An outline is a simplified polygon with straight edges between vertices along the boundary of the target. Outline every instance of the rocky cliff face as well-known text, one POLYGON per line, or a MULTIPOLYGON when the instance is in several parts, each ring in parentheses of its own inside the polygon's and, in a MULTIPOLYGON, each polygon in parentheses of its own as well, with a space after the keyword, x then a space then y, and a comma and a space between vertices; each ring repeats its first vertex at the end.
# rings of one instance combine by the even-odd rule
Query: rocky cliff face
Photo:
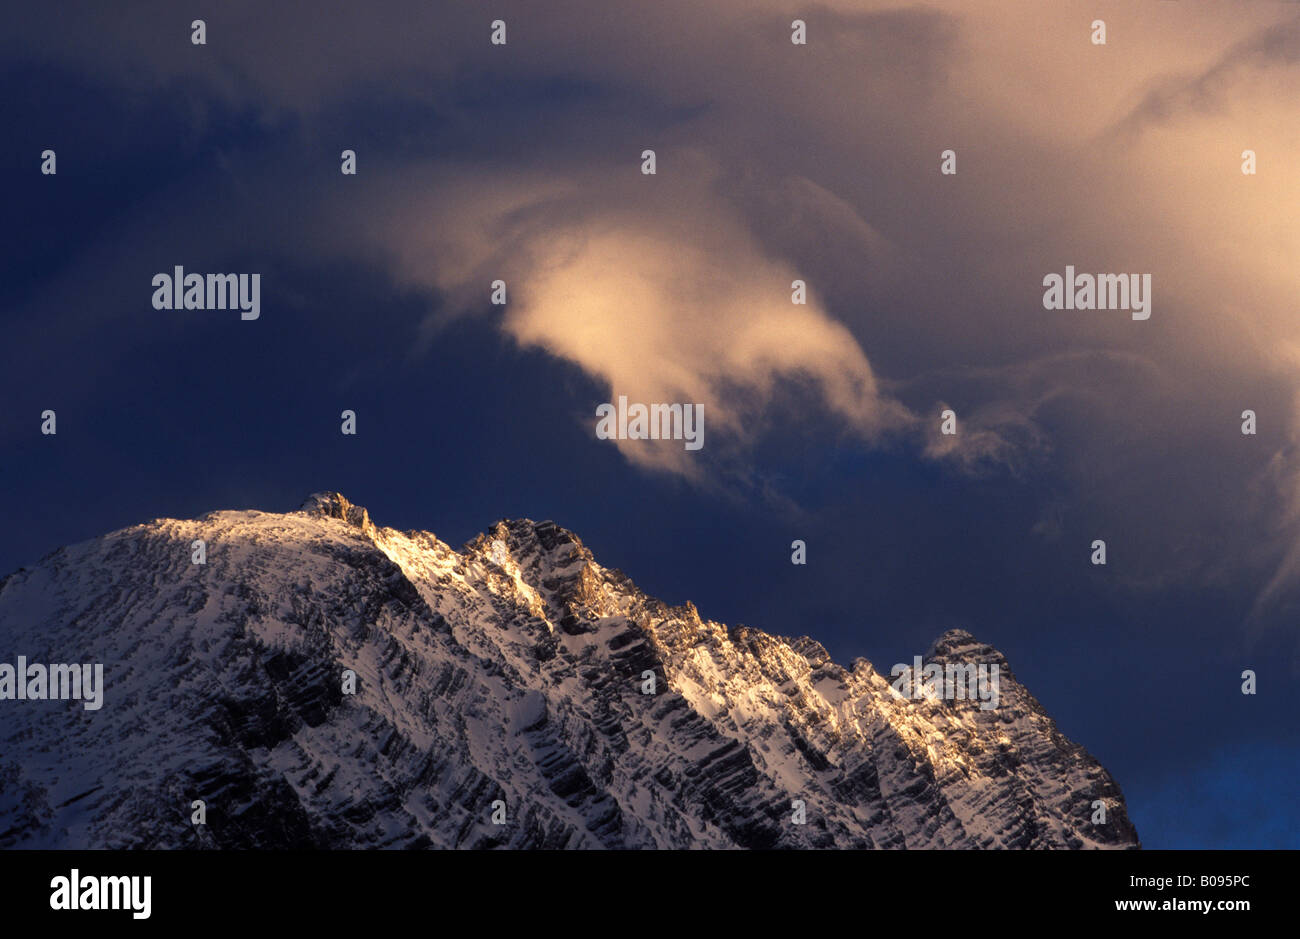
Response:
POLYGON ((299 513, 217 512, 193 521, 157 520, 67 548, 0 581, 0 662, 104 662, 104 705, 94 712, 73 701, 0 701, 0 847, 537 847, 960 848, 1135 847, 1138 840, 1115 782, 1082 748, 1065 739, 995 650, 956 630, 942 636, 925 661, 999 665, 1000 705, 900 697, 865 659, 841 668, 811 638, 786 639, 702 619, 693 606, 671 607, 642 593, 625 575, 600 566, 577 537, 550 522, 504 521, 457 552, 429 533, 376 528, 365 511, 333 493, 313 496, 299 513), (191 563, 195 540, 206 542, 206 564, 191 563), (195 799, 205 803, 206 825, 192 825, 195 799), (1092 824, 1097 800, 1106 805, 1106 824, 1092 824), (355 673, 355 694, 345 693, 345 669, 355 673))

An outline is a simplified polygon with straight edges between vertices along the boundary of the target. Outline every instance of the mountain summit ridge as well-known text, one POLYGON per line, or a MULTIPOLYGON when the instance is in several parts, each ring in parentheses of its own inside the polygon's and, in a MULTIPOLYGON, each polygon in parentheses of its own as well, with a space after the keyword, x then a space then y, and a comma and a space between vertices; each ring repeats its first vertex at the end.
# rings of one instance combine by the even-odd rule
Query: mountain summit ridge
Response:
MULTIPOLYGON (((844 669, 810 637, 784 638, 703 618, 692 603, 674 607, 641 592, 623 572, 602 567, 577 535, 549 521, 501 520, 456 551, 429 532, 386 529, 338 492, 318 492, 296 512, 220 511, 192 520, 159 519, 64 548, 0 581, 0 632, 32 661, 105 663, 104 708, 91 713, 68 701, 0 701, 0 847, 306 847, 1133 848, 1139 844, 1115 780, 1081 747, 1065 738, 1031 694, 1003 666, 999 707, 983 711, 975 701, 903 698, 865 658, 844 669), (192 824, 194 800, 204 802, 205 825, 192 824), (204 542, 205 564, 193 563, 196 541, 204 542)), ((925 661, 1006 662, 1002 654, 962 629, 937 638, 925 661)))

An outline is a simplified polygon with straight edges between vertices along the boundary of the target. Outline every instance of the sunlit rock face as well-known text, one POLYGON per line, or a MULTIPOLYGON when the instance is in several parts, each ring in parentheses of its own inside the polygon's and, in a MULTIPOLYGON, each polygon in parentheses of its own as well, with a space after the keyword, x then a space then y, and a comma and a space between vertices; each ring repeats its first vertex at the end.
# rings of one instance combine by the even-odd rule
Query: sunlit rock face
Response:
POLYGON ((924 663, 999 666, 998 704, 900 694, 865 660, 838 667, 818 643, 704 620, 693 606, 672 607, 642 593, 622 572, 600 566, 577 536, 550 522, 501 521, 457 552, 429 533, 375 527, 367 512, 336 493, 321 493, 295 513, 216 512, 195 520, 156 520, 62 549, 0 581, 0 634, 9 637, 8 661, 104 663, 103 707, 93 712, 75 701, 0 699, 0 847, 330 848, 950 848, 1130 848, 1138 845, 1117 784, 1085 750, 1063 737, 997 651, 959 630, 940 636, 924 663), (204 564, 193 563, 198 540, 204 541, 204 564))

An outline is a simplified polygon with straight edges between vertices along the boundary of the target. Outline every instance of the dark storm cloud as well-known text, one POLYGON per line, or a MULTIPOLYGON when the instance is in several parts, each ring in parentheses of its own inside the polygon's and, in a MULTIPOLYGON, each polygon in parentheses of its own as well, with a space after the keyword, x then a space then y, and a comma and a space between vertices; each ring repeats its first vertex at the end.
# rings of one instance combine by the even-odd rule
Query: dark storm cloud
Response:
MULTIPOLYGON (((1261 176, 1244 198, 1235 155, 1244 147, 1231 117, 1240 103, 1282 114, 1295 69, 1295 14, 1256 7, 1232 19, 1176 20, 1167 40, 1133 48, 1134 21, 1156 14, 1111 4, 1066 4, 1029 15, 1022 4, 827 5, 806 10, 809 45, 791 46, 785 5, 672 3, 612 12, 605 4, 506 4, 490 16, 478 5, 352 6, 225 4, 208 14, 209 45, 191 47, 188 19, 169 6, 28 8, 16 15, 6 53, 87 73, 131 91, 165 89, 190 101, 197 134, 214 106, 246 108, 285 143, 273 155, 232 154, 188 201, 202 228, 180 215, 159 229, 154 207, 141 207, 135 228, 86 252, 78 266, 33 299, 24 320, 56 308, 75 331, 98 315, 77 297, 86 282, 113 296, 132 290, 161 250, 217 257, 271 253, 385 270, 396 289, 430 296, 429 315, 411 331, 425 342, 455 316, 485 314, 486 283, 500 275, 511 283, 511 305, 499 325, 513 340, 573 363, 609 392, 705 403, 717 435, 703 463, 672 449, 623 447, 628 459, 707 482, 711 460, 741 466, 761 435, 782 433, 779 403, 792 382, 810 389, 819 408, 868 446, 905 438, 916 455, 969 471, 1051 475, 1095 529, 1125 532, 1132 584, 1162 584, 1250 565, 1260 586, 1288 550, 1295 532, 1263 523, 1292 501, 1296 409, 1288 391, 1299 347, 1283 260, 1296 232, 1284 219, 1277 174, 1261 176), (339 117, 378 107, 401 117, 401 146, 360 148, 365 188, 314 198, 315 181, 287 179, 279 158, 319 148, 325 165, 336 157, 339 117), (1153 319, 1134 323, 1125 313, 1044 311, 1041 278, 1070 264, 1089 270, 1154 274, 1153 319), (1136 100, 1128 120, 1148 123, 1214 97, 1216 108, 1182 131, 1207 142, 1191 160, 1158 134, 1136 146, 1088 146, 1136 100), (525 88, 550 87, 545 120, 528 122, 525 88), (1086 26, 1094 15, 1110 18, 1111 44, 1092 47, 1086 26), (1258 441, 1237 431, 1245 407, 1268 416, 1258 441), (936 435, 943 407, 959 414, 959 438, 936 435), (1225 246, 1197 236, 1211 225, 1232 248, 1231 264, 1213 258, 1225 246), (1261 89, 1240 76, 1259 67, 1283 77, 1261 89), (808 280, 810 304, 789 304, 792 279, 808 280), (940 150, 957 150, 958 175, 939 175, 940 150), (489 44, 489 22, 507 20, 509 45, 489 44), (659 174, 640 176, 639 153, 656 149, 659 174)), ((1272 154, 1294 141, 1294 130, 1261 123, 1249 139, 1272 154)), ((1274 592, 1294 578, 1287 564, 1274 592)))

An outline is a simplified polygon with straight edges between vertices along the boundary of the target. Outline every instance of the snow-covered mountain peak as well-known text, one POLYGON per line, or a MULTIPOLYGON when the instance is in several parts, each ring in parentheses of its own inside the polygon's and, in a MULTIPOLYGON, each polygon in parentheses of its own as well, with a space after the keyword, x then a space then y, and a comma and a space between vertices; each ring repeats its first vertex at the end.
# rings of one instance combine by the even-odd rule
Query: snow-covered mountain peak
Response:
MULTIPOLYGON (((429 847, 1134 847, 1138 842, 1115 782, 1087 752, 1064 737, 1026 688, 1003 670, 997 704, 900 694, 863 658, 842 669, 819 642, 706 620, 691 603, 673 607, 645 594, 622 572, 601 566, 578 537, 550 521, 502 520, 457 551, 428 532, 376 527, 365 510, 335 492, 323 492, 292 513, 215 512, 196 520, 159 519, 69 547, 0 582, 0 633, 12 644, 0 661, 98 662, 104 665, 104 705, 92 712, 71 701, 0 700, 0 847, 429 847), (207 825, 192 825, 190 804, 207 804, 207 825), (201 564, 191 548, 200 539, 207 547, 201 564)), ((929 663, 1005 665, 997 650, 956 629, 935 641, 929 663)))
POLYGON ((323 491, 310 494, 298 511, 313 515, 340 519, 371 537, 377 532, 366 509, 352 503, 342 493, 323 491))
POLYGON ((992 646, 979 640, 965 629, 955 628, 946 631, 931 644, 926 654, 926 659, 951 660, 959 660, 1006 666, 1006 660, 1002 653, 992 646))

